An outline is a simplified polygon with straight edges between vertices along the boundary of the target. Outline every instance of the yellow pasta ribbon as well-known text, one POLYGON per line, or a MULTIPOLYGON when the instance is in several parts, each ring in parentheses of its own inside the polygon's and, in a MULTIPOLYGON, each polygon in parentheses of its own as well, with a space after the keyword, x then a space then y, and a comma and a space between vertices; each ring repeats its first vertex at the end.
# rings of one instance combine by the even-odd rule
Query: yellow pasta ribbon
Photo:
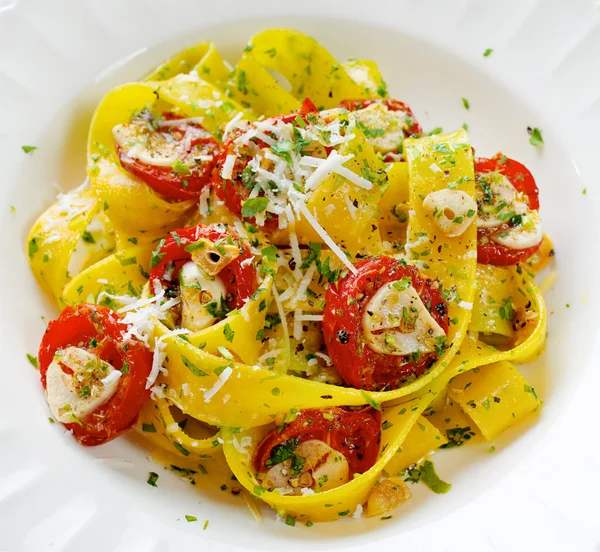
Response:
POLYGON ((504 360, 481 368, 477 373, 471 370, 454 378, 448 386, 448 397, 456 402, 473 421, 486 440, 490 441, 503 431, 518 422, 528 414, 538 409, 540 405, 536 392, 527 382, 512 363, 504 360))
POLYGON ((350 78, 357 84, 362 87, 369 98, 387 97, 387 87, 376 63, 371 60, 361 60, 354 59, 346 61, 341 65, 350 78))
MULTIPOLYGON (((393 475, 399 474, 408 467, 418 462, 428 454, 447 442, 446 437, 441 434, 437 427, 432 424, 427 418, 421 416, 416 422, 395 454, 385 466, 385 470, 388 474, 393 475)), ((385 426, 385 419, 382 425, 385 426)), ((383 431, 386 431, 383 426, 383 431)))
MULTIPOLYGON (((217 429, 214 435, 197 438, 191 435, 189 429, 190 423, 197 423, 190 419, 183 430, 173 415, 171 403, 167 398, 156 398, 147 403, 142 410, 137 423, 137 427, 152 444, 163 449, 169 453, 178 456, 179 463, 184 458, 193 462, 197 462, 199 458, 211 459, 220 454, 220 433, 217 429)), ((208 433, 204 427, 198 433, 208 433)))
POLYGON ((248 47, 254 59, 265 67, 278 72, 291 84, 290 94, 300 100, 308 97, 321 109, 328 109, 338 106, 343 99, 363 99, 371 97, 366 90, 353 81, 340 64, 314 39, 299 32, 283 29, 270 29, 256 34, 250 39, 248 47))
POLYGON ((198 120, 203 127, 220 139, 222 135, 223 129, 228 122, 242 112, 242 120, 253 120, 257 117, 249 109, 245 109, 222 90, 210 82, 202 79, 195 73, 180 74, 166 81, 156 82, 149 82, 148 85, 154 87, 159 98, 178 108, 181 114, 198 120))
POLYGON ((37 219, 29 233, 27 248, 31 269, 43 288, 62 306, 64 302, 62 297, 65 286, 82 270, 109 254, 114 247, 114 231, 111 223, 104 214, 103 203, 94 194, 92 190, 79 188, 63 196, 37 219), (94 218, 99 222, 95 225, 103 228, 102 233, 85 232, 94 218))
POLYGON ((150 250, 134 247, 111 255, 87 268, 71 281, 64 291, 64 302, 69 305, 76 305, 82 303, 101 304, 111 308, 118 308, 124 305, 118 300, 120 296, 126 295, 138 297, 142 294, 142 289, 147 281, 150 259, 150 250))
POLYGON ((194 71, 205 80, 214 84, 218 84, 228 78, 229 71, 213 42, 204 42, 182 50, 158 66, 143 79, 145 81, 166 81, 180 74, 186 74, 194 71))
POLYGON ((477 264, 477 291, 474 302, 472 319, 469 329, 487 334, 496 334, 508 337, 513 336, 512 322, 509 311, 513 295, 517 293, 513 286, 513 280, 511 269, 489 265, 477 264))
POLYGON ((275 509, 281 515, 285 514, 296 516, 298 520, 331 521, 352 515, 358 505, 366 501, 371 490, 386 465, 394 455, 427 405, 430 397, 420 397, 402 405, 384 408, 383 417, 393 426, 382 432, 380 456, 376 463, 367 472, 355 476, 353 480, 339 487, 322 492, 304 496, 283 496, 276 492, 265 491, 256 478, 252 460, 254 451, 262 439, 268 432, 269 427, 259 427, 233 434, 229 429, 222 429, 224 442, 223 449, 230 468, 240 483, 249 491, 275 509), (246 449, 239 446, 243 437, 251 437, 252 446, 246 449))
MULTIPOLYGON (((354 155, 343 165, 357 175, 366 177, 374 183, 370 191, 362 188, 339 175, 333 174, 323 181, 310 195, 306 205, 310 211, 336 244, 353 255, 361 251, 367 251, 373 255, 381 250, 381 239, 378 227, 373 228, 373 221, 378 219, 380 202, 384 191, 387 178, 385 167, 359 129, 352 130, 356 137, 339 147, 339 155, 354 155), (348 232, 348 221, 352 221, 353 232, 348 232)), ((296 225, 296 230, 301 244, 324 241, 303 215, 296 225)))
POLYGON ((283 88, 272 76, 263 65, 254 58, 252 51, 243 55, 237 65, 232 79, 229 81, 227 89, 231 91, 233 98, 243 105, 247 105, 256 113, 269 117, 296 111, 301 107, 301 102, 283 88))

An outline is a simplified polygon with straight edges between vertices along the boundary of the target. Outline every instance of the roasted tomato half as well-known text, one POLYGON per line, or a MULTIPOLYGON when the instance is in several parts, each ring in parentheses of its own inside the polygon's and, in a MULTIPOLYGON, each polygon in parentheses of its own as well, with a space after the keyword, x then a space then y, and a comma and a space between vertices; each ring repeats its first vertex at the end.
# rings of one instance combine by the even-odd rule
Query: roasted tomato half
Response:
POLYGON ((256 470, 261 474, 263 485, 269 490, 277 489, 284 494, 302 494, 302 489, 320 492, 339 486, 349 481, 355 473, 365 473, 375 464, 379 453, 381 413, 370 406, 354 410, 344 406, 324 409, 310 409, 299 411, 293 420, 268 434, 257 448, 254 459, 256 470))
POLYGON ((150 396, 150 389, 146 388, 152 365, 153 355, 149 348, 134 337, 127 337, 129 328, 116 312, 102 306, 84 304, 74 307, 66 307, 57 319, 49 323, 38 353, 41 382, 46 392, 48 403, 55 418, 67 427, 81 444, 89 446, 102 444, 116 437, 134 425, 141 409, 150 396))
POLYGON ((164 113, 162 117, 156 117, 148 110, 143 110, 131 119, 129 123, 117 125, 113 130, 117 151, 121 165, 144 182, 167 200, 180 201, 196 198, 210 181, 220 144, 197 122, 169 113, 164 113))
POLYGON ((475 158, 476 196, 478 207, 478 263, 503 266, 516 264, 529 258, 537 251, 541 244, 543 236, 539 211, 539 191, 533 176, 525 166, 500 154, 490 159, 484 158, 475 158))
POLYGON ((435 361, 443 350, 448 330, 447 304, 435 282, 424 277, 417 268, 388 257, 373 257, 356 264, 357 274, 349 274, 328 288, 326 296, 326 305, 323 317, 323 333, 328 352, 335 367, 346 384, 355 388, 379 391, 393 389, 422 375, 435 361))
MULTIPOLYGON (((319 117, 317 109, 311 101, 306 99, 298 112, 249 123, 234 132, 225 142, 218 156, 215 170, 213 172, 213 185, 217 193, 231 211, 242 218, 261 227, 266 231, 275 231, 278 227, 278 216, 281 209, 266 197, 267 191, 275 200, 277 197, 286 198, 289 191, 286 187, 296 182, 298 176, 293 173, 290 161, 291 152, 307 155, 318 160, 326 158, 332 148, 326 138, 332 134, 315 126, 326 121, 319 117)), ((306 164, 305 171, 307 177, 315 167, 306 164)))
POLYGON ((253 266, 253 256, 249 248, 234 231, 223 225, 200 225, 172 231, 160 242, 152 257, 151 264, 150 283, 152 291, 162 288, 168 297, 181 297, 174 316, 173 324, 195 331, 208 327, 234 309, 242 307, 255 290, 257 286, 256 272, 253 266))
POLYGON ((355 100, 343 100, 341 106, 354 113, 367 140, 377 152, 384 154, 386 162, 399 161, 402 151, 402 144, 405 138, 419 136, 422 132, 421 127, 415 118, 409 106, 398 100, 386 98, 387 99, 355 100))

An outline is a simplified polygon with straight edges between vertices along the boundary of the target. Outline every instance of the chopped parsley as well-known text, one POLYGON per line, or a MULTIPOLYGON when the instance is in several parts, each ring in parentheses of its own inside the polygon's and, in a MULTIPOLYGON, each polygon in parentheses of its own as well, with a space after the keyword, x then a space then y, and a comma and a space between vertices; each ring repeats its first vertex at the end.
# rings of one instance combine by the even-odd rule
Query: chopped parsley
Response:
POLYGON ((197 521, 197 517, 190 515, 185 515, 185 519, 189 522, 195 522, 197 521))
POLYGON ((540 129, 536 127, 532 128, 534 129, 528 129, 528 130, 530 134, 530 138, 529 140, 530 144, 536 147, 541 147, 544 143, 544 141, 540 129))
POLYGON ((147 481, 148 484, 154 487, 158 487, 156 483, 159 477, 158 474, 154 472, 150 472, 149 475, 149 477, 147 481))
POLYGON ((223 333, 227 342, 233 342, 233 340, 235 335, 235 331, 231 329, 231 327, 228 322, 226 323, 223 330, 223 333))
POLYGON ((489 57, 493 52, 493 49, 489 48, 488 48, 483 52, 483 56, 485 57, 489 57))
POLYGON ((27 352, 26 356, 30 364, 36 369, 40 368, 39 367, 38 361, 37 357, 28 353, 27 352))
POLYGON ((38 149, 36 146, 27 145, 23 145, 22 148, 22 149, 26 154, 30 154, 31 153, 38 149))
POLYGON ((470 103, 467 99, 463 97, 462 100, 463 105, 468 111, 470 108, 470 103))
POLYGON ((258 214, 265 211, 269 203, 269 199, 265 197, 255 197, 257 198, 252 198, 245 201, 242 207, 242 211, 241 213, 244 218, 252 218, 258 214))

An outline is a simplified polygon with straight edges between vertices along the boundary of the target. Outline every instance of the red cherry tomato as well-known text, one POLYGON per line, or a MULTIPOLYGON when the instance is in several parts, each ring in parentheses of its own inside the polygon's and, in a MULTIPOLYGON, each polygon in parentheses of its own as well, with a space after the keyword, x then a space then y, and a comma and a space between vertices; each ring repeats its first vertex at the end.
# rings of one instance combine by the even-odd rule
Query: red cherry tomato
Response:
POLYGON ((448 327, 447 304, 439 290, 433 286, 433 281, 422 276, 418 269, 388 257, 377 257, 364 260, 355 265, 358 273, 348 275, 329 287, 326 294, 326 305, 323 317, 323 333, 328 352, 336 369, 346 384, 355 388, 370 390, 384 390, 395 389, 404 383, 422 375, 438 357, 437 352, 420 354, 415 360, 405 356, 388 355, 374 351, 366 345, 361 323, 363 312, 370 300, 380 287, 388 283, 407 277, 411 278, 413 286, 435 320, 447 335, 448 327))
MULTIPOLYGON (((493 172, 498 172, 506 177, 516 190, 524 195, 530 209, 539 211, 539 190, 531 172, 523 165, 498 153, 492 158, 476 158, 474 167, 476 179, 483 174, 493 172)), ((502 266, 515 265, 529 258, 539 249, 541 242, 534 246, 519 250, 506 247, 491 240, 492 235, 512 228, 507 224, 494 228, 478 228, 478 263, 502 266)))
POLYGON ((340 105, 349 111, 356 111, 367 107, 372 104, 379 103, 383 104, 391 111, 399 111, 404 113, 410 118, 411 122, 404 131, 405 137, 412 137, 420 135, 423 132, 421 127, 415 118, 411 108, 406 104, 398 100, 387 98, 382 99, 356 100, 347 99, 342 101, 340 105))
POLYGON ((127 170, 139 178, 155 191, 168 200, 177 201, 195 199, 209 182, 215 163, 215 159, 220 147, 219 143, 197 122, 185 122, 177 123, 182 117, 169 113, 164 113, 164 121, 159 122, 147 112, 143 113, 124 126, 142 135, 145 142, 153 144, 158 158, 161 154, 161 150, 167 150, 163 155, 175 154, 178 158, 174 166, 161 166, 145 163, 129 156, 122 146, 116 143, 116 149, 121 165, 127 170))
POLYGON ((351 474, 367 472, 375 463, 379 452, 381 417, 381 412, 371 407, 365 407, 359 410, 351 410, 345 407, 336 407, 325 409, 311 409, 301 410, 293 421, 281 428, 275 429, 264 438, 257 449, 254 460, 257 471, 264 472, 268 470, 266 464, 274 447, 293 439, 296 446, 305 441, 315 439, 322 441, 345 456, 348 462, 351 474))
POLYGON ((123 371, 116 392, 110 399, 77 423, 64 424, 82 445, 91 446, 99 445, 111 440, 132 427, 136 422, 141 409, 150 396, 150 389, 146 389, 146 383, 152 367, 153 354, 145 345, 134 338, 124 344, 122 335, 129 329, 117 313, 105 307, 95 305, 83 304, 75 307, 69 306, 64 309, 58 319, 50 322, 41 342, 38 354, 42 386, 46 389, 46 373, 57 351, 71 346, 81 347, 98 356, 117 370, 123 371))
POLYGON ((231 230, 212 225, 210 226, 199 225, 192 227, 188 227, 172 231, 161 242, 153 255, 152 267, 150 275, 150 288, 154 289, 154 282, 159 282, 168 295, 177 288, 179 272, 182 266, 191 260, 191 253, 185 249, 202 238, 215 242, 230 238, 243 249, 243 253, 223 268, 219 275, 222 279, 227 291, 227 302, 230 309, 241 308, 245 302, 254 292, 257 286, 256 273, 251 263, 242 264, 242 262, 253 258, 252 254, 247 246, 242 243, 236 233, 231 230), (168 270, 169 279, 164 277, 168 270))
MULTIPOLYGON (((242 205, 249 197, 252 189, 245 186, 243 182, 243 173, 252 157, 242 151, 235 143, 235 139, 250 129, 246 127, 232 135, 224 144, 217 158, 212 180, 214 188, 218 196, 223 200, 230 211, 242 219, 242 205), (231 179, 223 179, 220 173, 228 155, 235 155, 236 159, 231 179)), ((287 123, 293 122, 299 115, 306 123, 306 118, 309 114, 319 112, 314 104, 307 98, 297 112, 272 118, 273 123, 280 121, 287 123)), ((268 213, 266 222, 262 227, 266 232, 275 231, 278 227, 278 216, 268 213)), ((259 147, 264 148, 269 146, 264 142, 256 138, 259 147)), ((255 224, 255 218, 246 218, 250 223, 255 224)))

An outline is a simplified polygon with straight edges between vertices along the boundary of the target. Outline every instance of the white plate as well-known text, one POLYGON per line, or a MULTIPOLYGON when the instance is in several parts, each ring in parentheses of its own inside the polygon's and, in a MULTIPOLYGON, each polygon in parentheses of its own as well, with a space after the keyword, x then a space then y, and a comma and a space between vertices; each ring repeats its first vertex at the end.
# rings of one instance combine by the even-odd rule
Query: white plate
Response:
POLYGON ((0 435, 0 551, 142 551, 243 548, 304 550, 339 549, 361 545, 364 549, 443 550, 599 550, 600 450, 597 437, 598 337, 600 294, 596 291, 599 247, 598 130, 600 126, 600 12, 594 0, 433 1, 429 0, 367 2, 303 0, 297 3, 221 0, 217 2, 146 0, 0 0, 0 234, 3 240, 0 281, 3 298, 0 317, 2 368, 0 435), (240 501, 225 493, 202 494, 154 465, 126 438, 91 451, 77 446, 58 424, 50 425, 37 373, 26 363, 25 352, 35 352, 45 325, 40 316, 54 317, 56 311, 42 295, 30 273, 23 250, 27 228, 56 195, 55 183, 68 190, 83 179, 85 139, 91 114, 99 98, 113 85, 137 78, 183 46, 212 38, 232 63, 254 31, 274 26, 290 26, 316 37, 339 58, 372 58, 379 63, 392 95, 408 102, 426 130, 440 125, 450 130, 467 122, 478 153, 487 156, 499 150, 527 164, 539 182, 545 228, 555 241, 560 278, 547 298, 550 313, 548 349, 544 357, 525 371, 546 402, 539 419, 508 432, 495 442, 496 453, 487 454, 489 446, 465 447, 435 457, 438 470, 454 487, 448 495, 438 496, 417 486, 412 504, 397 511, 392 520, 348 520, 291 529, 266 512, 264 523, 256 524, 240 501), (546 143, 541 151, 529 145, 526 126, 540 126, 546 143), (160 486, 155 489, 145 483, 149 470, 160 471, 160 486), (40 146, 32 156, 20 151, 23 144, 40 146), (197 515, 200 523, 186 523, 184 514, 197 515), (481 55, 487 47, 495 50, 488 58, 481 55), (471 102, 468 112, 462 105, 463 96, 471 102), (207 531, 201 530, 204 519, 211 520, 207 531))

